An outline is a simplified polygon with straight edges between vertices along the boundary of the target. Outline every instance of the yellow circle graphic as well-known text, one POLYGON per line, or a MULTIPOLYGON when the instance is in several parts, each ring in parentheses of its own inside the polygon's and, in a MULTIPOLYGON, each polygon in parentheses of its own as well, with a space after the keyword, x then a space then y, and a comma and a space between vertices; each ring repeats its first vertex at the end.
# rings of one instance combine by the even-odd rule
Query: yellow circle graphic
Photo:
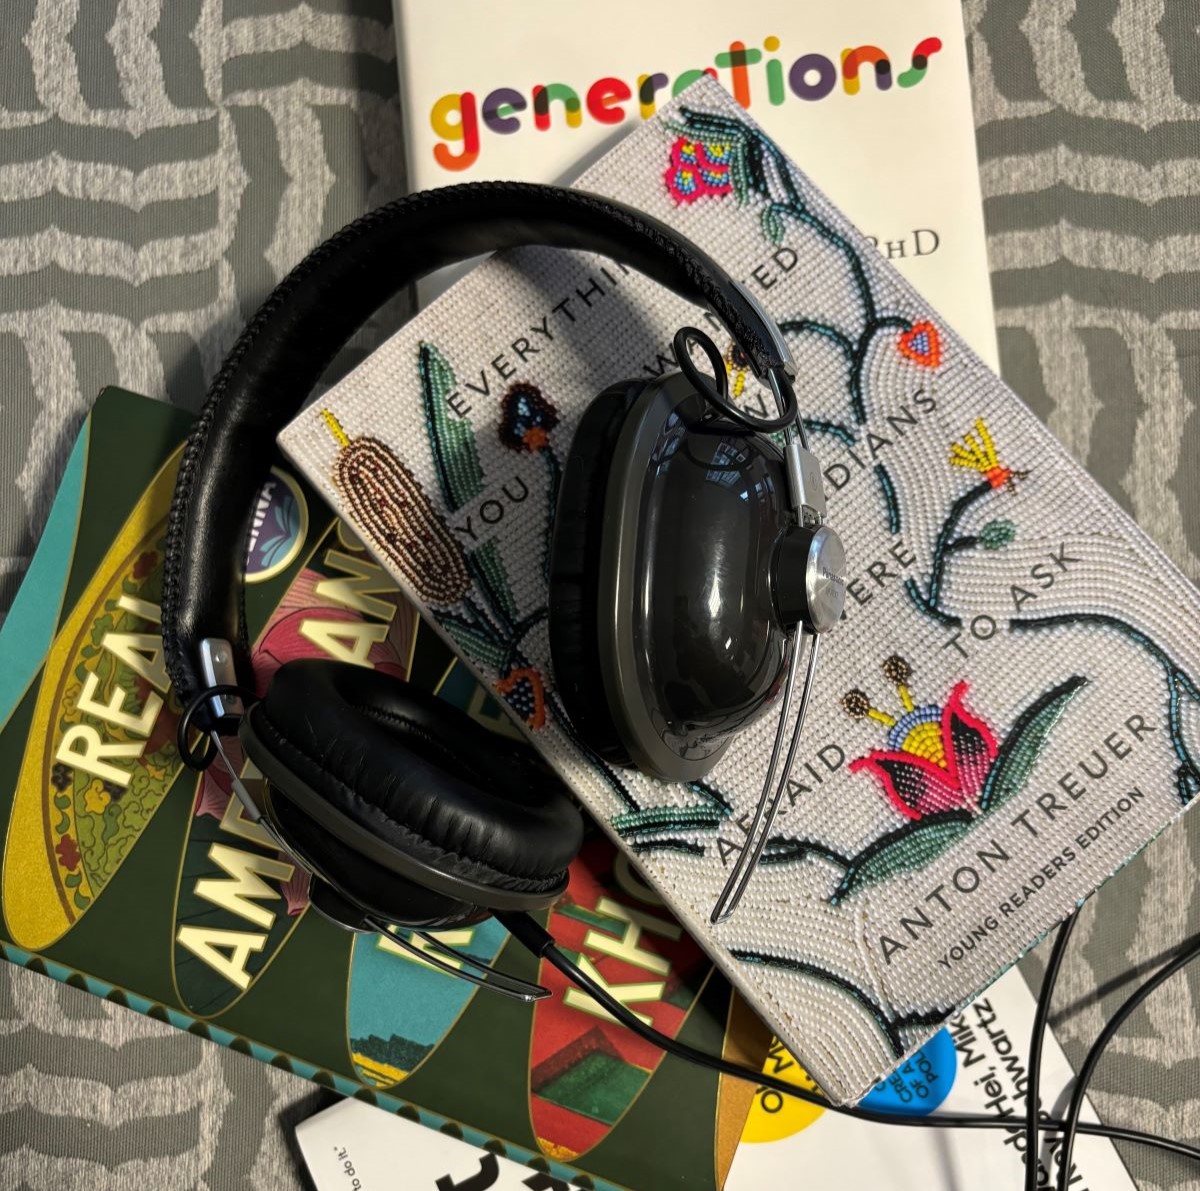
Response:
MULTIPOLYGON (((757 1143, 776 1141, 800 1132, 821 1116, 825 1110, 774 1090, 760 1087, 756 1092, 741 1138, 742 1142, 757 1143)), ((808 1090, 818 1091, 816 1084, 801 1065, 777 1039, 773 1040, 762 1069, 766 1073, 808 1090)))

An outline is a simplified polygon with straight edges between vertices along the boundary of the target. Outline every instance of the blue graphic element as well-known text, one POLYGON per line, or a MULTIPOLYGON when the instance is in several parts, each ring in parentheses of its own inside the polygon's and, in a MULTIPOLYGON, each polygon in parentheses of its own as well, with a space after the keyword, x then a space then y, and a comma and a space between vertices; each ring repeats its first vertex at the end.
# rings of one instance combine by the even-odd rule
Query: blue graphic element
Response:
MULTIPOLYGON (((397 947, 388 948, 380 935, 363 935, 355 939, 349 985, 347 1024, 351 1051, 360 1077, 377 1087, 387 1087, 411 1075, 447 1035, 476 992, 473 986, 420 963, 397 947)), ((497 920, 491 919, 477 926, 438 934, 443 940, 480 962, 492 964, 508 936, 497 920)))
POLYGON ((307 518, 303 495, 290 478, 277 469, 272 469, 272 474, 261 489, 248 545, 245 566, 247 581, 254 582, 270 578, 288 566, 298 553, 307 530, 307 518))
POLYGON ((953 1086, 957 1072, 957 1054, 948 1030, 942 1029, 919 1050, 876 1086, 861 1102, 863 1106, 878 1111, 906 1115, 926 1115, 941 1106, 953 1086))

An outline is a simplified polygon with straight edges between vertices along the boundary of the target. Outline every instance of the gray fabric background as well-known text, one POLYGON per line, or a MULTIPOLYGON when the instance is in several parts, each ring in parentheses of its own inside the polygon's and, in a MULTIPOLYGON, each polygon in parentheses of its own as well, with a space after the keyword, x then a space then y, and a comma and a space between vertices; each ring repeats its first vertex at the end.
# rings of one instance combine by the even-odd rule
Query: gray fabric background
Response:
MULTIPOLYGON (((241 323, 285 270, 340 224, 404 189, 390 3, 378 0, 6 0, 0 32, 0 612, 8 606, 40 530, 69 447, 94 393, 113 382, 193 408, 241 323)), ((965 0, 983 185, 1004 376, 1194 580, 1200 576, 1200 3, 1181 0, 965 0)), ((301 1185, 290 1130, 324 1095, 297 1078, 24 971, 0 964, 0 1187, 287 1187, 301 1185)), ((1076 1063, 1131 979, 1199 928, 1200 815, 1191 815, 1129 866, 1084 909, 1056 1001, 1055 1028, 1076 1063)), ((1155 996, 1124 1029, 1094 1081, 1101 1115, 1196 1142, 1200 1137, 1200 965, 1155 996)), ((1199 1188, 1200 1180, 1183 1162, 1128 1148, 1124 1154, 1143 1189, 1199 1188)), ((349 367, 372 345, 369 334, 345 356, 349 367)))

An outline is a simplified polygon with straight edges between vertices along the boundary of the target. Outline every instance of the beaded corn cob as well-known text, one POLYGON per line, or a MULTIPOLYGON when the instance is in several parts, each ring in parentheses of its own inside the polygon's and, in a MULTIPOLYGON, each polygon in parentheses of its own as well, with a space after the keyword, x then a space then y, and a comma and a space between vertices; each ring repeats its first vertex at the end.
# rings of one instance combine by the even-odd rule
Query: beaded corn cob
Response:
POLYGON ((349 438, 332 412, 325 410, 321 415, 339 445, 333 480, 349 505, 355 521, 423 598, 434 604, 449 605, 459 602, 471 587, 464 554, 414 476, 386 445, 369 435, 349 438))

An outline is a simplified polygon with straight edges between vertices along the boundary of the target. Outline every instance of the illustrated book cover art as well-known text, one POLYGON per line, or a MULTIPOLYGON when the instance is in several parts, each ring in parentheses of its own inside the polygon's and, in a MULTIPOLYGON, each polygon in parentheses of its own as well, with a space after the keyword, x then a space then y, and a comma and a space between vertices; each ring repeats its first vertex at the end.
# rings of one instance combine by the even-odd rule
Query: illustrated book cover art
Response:
MULTIPOLYGON (((746 108, 783 152, 793 158, 935 307, 952 316, 953 327, 994 368, 997 357, 963 16, 959 0, 911 0, 895 6, 860 0, 818 5, 767 0, 731 5, 721 0, 693 0, 683 18, 677 6, 629 0, 608 0, 602 8, 573 4, 544 5, 533 19, 524 0, 456 0, 452 4, 394 0, 398 72, 410 190, 416 191, 463 181, 506 180, 568 184, 618 138, 648 118, 704 72, 715 78, 746 108)), ((443 290, 449 270, 418 285, 422 303, 443 290)))
MULTIPOLYGON (((100 395, 74 449, 37 552, 0 635, 0 823, 4 829, 0 952, 4 957, 506 1156, 534 1171, 541 1187, 652 1188, 675 1176, 700 1189, 720 1186, 754 1090, 666 1059, 553 981, 554 995, 531 1008, 480 990, 420 962, 387 936, 340 932, 308 907, 308 879, 243 812, 218 764, 200 775, 182 766, 175 742, 180 708, 164 668, 159 613, 166 518, 189 416, 159 402, 111 389, 100 395)), ((359 540, 289 467, 277 466, 260 492, 248 541, 246 602, 256 686, 261 691, 279 665, 298 657, 322 657, 376 668, 434 691, 498 731, 517 732, 499 706, 428 627, 359 540)), ((597 832, 572 866, 569 888, 551 913, 551 927, 576 958, 659 1028, 698 1046, 758 1063, 768 1043, 764 1030, 611 841, 597 832)), ((452 947, 530 979, 551 979, 493 921, 440 936, 452 947)))
MULTIPOLYGON (((854 1188, 886 1187, 891 1191, 970 1187, 972 1191, 1006 1191, 1020 1184, 1024 1168, 1024 1136, 1020 1121, 1027 1082, 1028 1042, 1037 1006, 1020 973, 1013 968, 871 1092, 865 1103, 873 1109, 926 1116, 934 1112, 981 1113, 1014 1120, 1005 1130, 884 1128, 868 1125, 759 1086, 723 1191, 751 1191, 795 1185, 854 1188)), ((458 1185, 471 1178, 490 1179, 492 1191, 515 1191, 530 1186, 528 1170, 450 1137, 420 1130, 401 1118, 348 1099, 298 1124, 296 1136, 317 1191, 341 1191, 348 1178, 359 1178, 364 1187, 387 1184, 397 1151, 406 1153, 407 1191, 433 1191, 443 1184, 458 1185)), ((1118 1191, 1136 1190, 1110 1140, 1094 1138, 1073 1152, 1071 1187, 1118 1191)), ((1041 1070, 1042 1102, 1056 1105, 1074 1076, 1054 1034, 1047 1029, 1041 1070)), ((774 1045, 762 1069, 806 1087, 812 1083, 781 1047, 774 1045)), ((1060 1147, 1053 1138, 1046 1143, 1038 1185, 1047 1187, 1058 1172, 1060 1147)), ((1087 1105, 1083 1119, 1097 1120, 1087 1105)))
MULTIPOLYGON (((840 1100, 858 1099, 1193 802, 1199 784, 1197 591, 958 336, 719 85, 705 77, 633 130, 579 180, 582 188, 617 198, 681 230, 743 282, 777 320, 797 359, 799 399, 826 479, 830 520, 846 543, 849 568, 845 616, 825 643, 803 743, 767 853, 737 914, 714 929, 708 917, 743 841, 770 755, 774 713, 740 735, 705 782, 668 786, 598 761, 578 741, 556 695, 546 628, 548 540, 561 468, 582 410, 607 385, 673 369, 672 334, 705 314, 641 276, 599 257, 533 249, 497 256, 472 271, 283 431, 282 447, 496 695, 823 1089, 840 1100), (421 551, 406 550, 409 524, 423 534, 421 551)), ((765 413, 764 394, 718 325, 733 394, 765 413)), ((704 525, 680 525, 705 550, 704 525)))

